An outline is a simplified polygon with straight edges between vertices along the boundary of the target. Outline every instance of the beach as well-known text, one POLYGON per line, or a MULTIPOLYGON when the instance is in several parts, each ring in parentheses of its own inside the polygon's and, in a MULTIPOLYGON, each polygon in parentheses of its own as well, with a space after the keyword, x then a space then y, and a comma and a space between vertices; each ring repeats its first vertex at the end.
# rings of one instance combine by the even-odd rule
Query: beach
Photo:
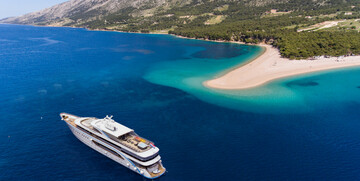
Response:
MULTIPOLYGON (((356 66, 360 66, 360 55, 354 56, 346 56, 325 58, 324 56, 318 57, 314 60, 290 60, 290 59, 281 57, 279 50, 276 48, 266 44, 256 44, 256 46, 260 46, 265 49, 263 53, 250 62, 244 65, 229 71, 228 73, 207 81, 203 82, 203 85, 210 88, 221 89, 247 89, 257 87, 277 79, 293 76, 315 72, 356 66)), ((222 43, 226 42, 240 44, 245 44, 244 42, 234 41, 208 40, 209 39, 199 39, 197 40, 216 42, 222 43)), ((112 31, 125 33, 123 31, 104 29, 87 29, 93 31, 112 31)), ((191 39, 197 39, 195 38, 190 38, 178 35, 172 35, 178 38, 191 39)), ((151 32, 146 34, 167 34, 160 32, 151 32)), ((133 34, 145 34, 137 32, 133 34)), ((125 32, 129 34, 133 32, 125 32)))
POLYGON ((265 48, 264 53, 252 61, 221 76, 211 80, 205 81, 204 85, 211 88, 222 89, 244 89, 256 87, 272 81, 281 78, 314 72, 356 66, 360 66, 360 56, 334 57, 329 58, 321 57, 317 58, 314 60, 292 60, 280 57, 280 52, 275 48, 269 45, 259 45, 265 48))

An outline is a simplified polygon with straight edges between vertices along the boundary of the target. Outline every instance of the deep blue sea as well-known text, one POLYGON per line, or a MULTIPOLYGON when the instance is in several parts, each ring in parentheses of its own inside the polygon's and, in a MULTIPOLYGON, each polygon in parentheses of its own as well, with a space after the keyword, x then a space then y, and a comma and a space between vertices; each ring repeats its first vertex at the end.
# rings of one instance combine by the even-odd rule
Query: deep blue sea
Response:
POLYGON ((0 25, 0 180, 144 180, 142 177, 91 149, 76 139, 64 122, 60 120, 59 113, 66 112, 81 116, 103 117, 113 114, 115 120, 133 129, 140 135, 153 141, 159 147, 163 162, 168 172, 158 180, 167 181, 222 180, 360 180, 360 68, 354 68, 309 74, 274 81, 263 86, 246 90, 217 90, 204 87, 202 82, 225 73, 233 68, 249 61, 263 51, 261 47, 183 39, 172 36, 93 31, 83 29, 40 27, 13 25, 0 25))

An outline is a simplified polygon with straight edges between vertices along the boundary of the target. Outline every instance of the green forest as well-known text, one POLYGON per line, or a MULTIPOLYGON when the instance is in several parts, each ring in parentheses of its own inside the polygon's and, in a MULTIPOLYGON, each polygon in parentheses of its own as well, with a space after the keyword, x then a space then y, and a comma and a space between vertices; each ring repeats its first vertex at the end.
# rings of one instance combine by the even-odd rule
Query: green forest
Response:
POLYGON ((360 20, 360 0, 330 0, 323 3, 318 3, 312 0, 290 0, 285 3, 269 3, 259 6, 253 6, 246 1, 205 1, 201 3, 197 1, 180 7, 175 7, 165 10, 157 10, 158 13, 148 17, 140 16, 133 16, 135 10, 130 8, 81 25, 91 29, 101 29, 148 33, 160 30, 168 30, 168 33, 185 37, 210 40, 234 41, 238 41, 255 44, 260 43, 267 43, 279 48, 282 56, 292 59, 302 59, 322 55, 334 56, 349 55, 360 55, 360 27, 355 26, 360 20), (344 19, 349 20, 354 20, 355 25, 347 27, 337 27, 326 29, 320 29, 305 31, 300 30, 327 21, 343 21, 344 19), (220 15, 224 20, 210 24, 205 23, 210 19, 214 19, 220 15))

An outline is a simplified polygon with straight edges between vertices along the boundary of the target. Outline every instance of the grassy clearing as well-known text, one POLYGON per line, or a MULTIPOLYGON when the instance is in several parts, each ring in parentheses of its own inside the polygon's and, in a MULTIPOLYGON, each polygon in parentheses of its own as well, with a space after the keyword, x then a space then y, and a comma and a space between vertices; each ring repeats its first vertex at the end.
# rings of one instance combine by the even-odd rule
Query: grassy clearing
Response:
POLYGON ((226 17, 222 15, 217 15, 219 16, 215 16, 211 18, 204 23, 206 25, 211 25, 221 23, 224 19, 225 21, 226 17))
POLYGON ((298 26, 299 27, 303 27, 306 25, 302 24, 298 24, 300 25, 293 25, 284 27, 283 29, 293 29, 298 26))
POLYGON ((313 18, 319 17, 317 18, 331 18, 335 17, 339 14, 341 13, 334 13, 332 14, 325 15, 313 16, 313 18))
POLYGON ((149 33, 156 34, 168 34, 169 31, 173 31, 175 29, 173 28, 169 28, 171 29, 157 30, 152 31, 149 33))
MULTIPOLYGON (((360 31, 360 19, 349 19, 351 20, 335 21, 327 21, 320 23, 307 27, 302 28, 298 30, 299 32, 302 31, 320 31, 318 30, 325 31, 330 31, 349 30, 353 30, 360 31)), ((286 28, 295 28, 292 26, 290 26, 286 28)))
POLYGON ((260 17, 262 18, 267 18, 272 17, 279 16, 291 13, 290 11, 288 12, 278 12, 265 14, 260 17))
POLYGON ((228 10, 229 6, 230 5, 226 5, 213 9, 216 11, 224 11, 228 10))
POLYGON ((360 31, 360 19, 354 20, 354 19, 352 20, 347 20, 343 22, 339 23, 337 27, 340 29, 342 28, 343 29, 349 29, 356 30, 360 31))
POLYGON ((336 26, 343 21, 324 21, 326 22, 317 23, 319 24, 311 25, 311 26, 299 29, 298 32, 307 31, 317 31, 319 30, 331 28, 336 26))
POLYGON ((357 13, 354 11, 341 11, 336 13, 325 15, 313 16, 313 18, 331 18, 336 17, 336 16, 341 14, 344 13, 357 13))
POLYGON ((347 30, 351 30, 360 31, 360 19, 349 19, 351 20, 347 20, 340 22, 335 26, 327 28, 323 28, 320 30, 325 31, 332 31, 347 30))
POLYGON ((179 18, 183 19, 187 19, 191 21, 192 21, 198 17, 200 16, 197 15, 188 15, 184 16, 179 16, 179 18))

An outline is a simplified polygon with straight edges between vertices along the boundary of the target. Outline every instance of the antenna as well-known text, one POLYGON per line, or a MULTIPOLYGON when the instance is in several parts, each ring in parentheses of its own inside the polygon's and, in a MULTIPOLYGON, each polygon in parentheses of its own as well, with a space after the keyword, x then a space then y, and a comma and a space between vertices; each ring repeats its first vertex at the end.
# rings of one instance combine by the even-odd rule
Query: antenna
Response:
POLYGON ((104 124, 106 128, 112 131, 116 131, 116 126, 112 123, 116 123, 115 122, 112 118, 113 117, 111 114, 110 118, 107 114, 106 116, 103 120, 104 124))

